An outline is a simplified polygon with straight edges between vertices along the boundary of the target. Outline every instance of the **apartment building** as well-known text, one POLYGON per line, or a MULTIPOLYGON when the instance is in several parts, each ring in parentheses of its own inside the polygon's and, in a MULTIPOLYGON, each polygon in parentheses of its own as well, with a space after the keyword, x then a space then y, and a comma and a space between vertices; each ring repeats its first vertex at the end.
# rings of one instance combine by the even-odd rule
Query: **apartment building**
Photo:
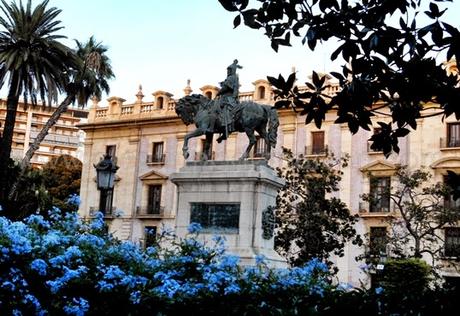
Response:
MULTIPOLYGON (((75 126, 88 118, 88 111, 80 108, 69 108, 61 117, 57 123, 51 129, 49 133, 41 143, 40 147, 31 159, 32 166, 38 167, 46 163, 53 157, 65 154, 71 155, 81 160, 83 157, 83 149, 82 142, 85 134, 75 126)), ((17 159, 21 159, 44 125, 54 111, 54 107, 47 107, 40 105, 34 106, 20 102, 18 106, 14 131, 12 147, 12 158, 17 159)), ((6 115, 6 99, 0 99, 0 133, 2 132, 6 115)))

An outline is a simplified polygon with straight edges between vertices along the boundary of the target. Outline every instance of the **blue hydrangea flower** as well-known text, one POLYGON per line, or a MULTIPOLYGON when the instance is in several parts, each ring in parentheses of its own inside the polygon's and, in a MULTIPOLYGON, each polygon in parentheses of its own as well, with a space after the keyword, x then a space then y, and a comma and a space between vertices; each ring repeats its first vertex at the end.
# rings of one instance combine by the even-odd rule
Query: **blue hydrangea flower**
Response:
POLYGON ((262 265, 266 264, 266 259, 265 255, 259 254, 258 254, 255 259, 256 265, 262 265))
POLYGON ((47 268, 48 266, 46 262, 42 259, 36 259, 32 261, 30 265, 31 269, 37 271, 38 274, 42 276, 45 276, 47 272, 47 268))
POLYGON ((81 201, 80 196, 76 194, 73 194, 68 197, 67 202, 68 204, 72 204, 78 207, 80 205, 81 201))
POLYGON ((201 224, 194 222, 192 222, 188 227, 188 232, 191 234, 195 234, 199 233, 202 229, 202 228, 201 224))
POLYGON ((134 304, 139 304, 140 302, 141 296, 141 292, 139 291, 133 291, 132 293, 131 291, 130 297, 130 301, 134 304))
POLYGON ((88 312, 89 308, 89 306, 88 301, 83 298, 79 297, 80 298, 73 298, 72 303, 67 305, 63 308, 64 312, 68 315, 83 316, 88 312))

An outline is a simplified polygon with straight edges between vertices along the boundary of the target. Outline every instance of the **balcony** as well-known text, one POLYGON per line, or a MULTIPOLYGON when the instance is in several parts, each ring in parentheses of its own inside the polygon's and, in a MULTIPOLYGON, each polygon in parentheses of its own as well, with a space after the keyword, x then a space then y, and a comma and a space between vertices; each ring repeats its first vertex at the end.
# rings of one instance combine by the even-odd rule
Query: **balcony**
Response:
POLYGON ((396 213, 396 210, 394 206, 390 212, 390 207, 380 207, 382 208, 373 207, 371 210, 370 203, 368 202, 360 202, 358 211, 360 217, 368 218, 377 217, 394 217, 396 213))
POLYGON ((160 154, 162 155, 147 155, 146 163, 150 165, 160 164, 164 164, 165 162, 165 154, 160 154))
MULTIPOLYGON (((195 159, 193 160, 198 161, 202 160, 202 158, 203 152, 195 152, 195 157, 194 157, 195 159)), ((215 160, 215 153, 213 150, 210 156, 212 157, 208 157, 208 160, 215 160)))
POLYGON ((327 154, 328 150, 328 146, 326 145, 322 146, 315 147, 311 146, 306 146, 305 149, 305 155, 308 156, 324 156, 327 154))
POLYGON ((256 159, 261 159, 265 158, 267 151, 265 150, 256 150, 258 151, 253 151, 251 154, 251 158, 256 159))
MULTIPOLYGON (((48 143, 67 146, 74 147, 78 146, 79 142, 79 137, 77 136, 71 136, 56 134, 51 133, 47 135, 43 141, 43 143, 48 143)), ((30 136, 31 141, 35 140, 39 133, 38 131, 31 131, 30 136)))
POLYGON ((164 210, 164 206, 154 207, 149 206, 145 207, 138 207, 140 206, 136 207, 136 217, 142 219, 142 218, 149 219, 153 219, 157 218, 159 219, 163 218, 165 213, 164 210))
POLYGON ((441 150, 450 149, 460 149, 460 138, 455 138, 449 137, 451 138, 440 138, 440 146, 441 150))
POLYGON ((110 212, 104 212, 99 210, 99 207, 93 206, 89 208, 89 216, 94 218, 97 212, 101 212, 104 214, 104 218, 111 218, 118 217, 115 213, 117 212, 115 212, 117 208, 115 207, 111 207, 110 212))

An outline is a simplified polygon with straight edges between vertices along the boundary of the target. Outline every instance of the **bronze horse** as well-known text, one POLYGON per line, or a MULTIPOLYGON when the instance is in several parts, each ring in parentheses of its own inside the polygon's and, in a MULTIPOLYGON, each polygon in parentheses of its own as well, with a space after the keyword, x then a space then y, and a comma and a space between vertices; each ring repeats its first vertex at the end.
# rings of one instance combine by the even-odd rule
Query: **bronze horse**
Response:
MULTIPOLYGON (((176 113, 180 116, 183 122, 187 125, 194 123, 197 128, 193 131, 185 135, 184 139, 183 152, 184 158, 187 159, 189 155, 188 150, 188 142, 190 138, 206 135, 206 139, 203 151, 202 161, 209 159, 208 154, 213 138, 214 133, 224 134, 226 128, 219 117, 218 112, 221 111, 219 100, 211 100, 202 95, 197 94, 193 94, 182 98, 177 102, 175 109, 176 113)), ((234 130, 238 132, 245 132, 249 139, 249 144, 242 156, 241 155, 240 160, 248 158, 250 151, 256 142, 255 131, 265 140, 265 159, 270 159, 270 147, 275 147, 277 139, 277 129, 279 125, 278 115, 276 109, 269 105, 264 105, 249 101, 244 101, 238 104, 238 111, 234 118, 234 130)))

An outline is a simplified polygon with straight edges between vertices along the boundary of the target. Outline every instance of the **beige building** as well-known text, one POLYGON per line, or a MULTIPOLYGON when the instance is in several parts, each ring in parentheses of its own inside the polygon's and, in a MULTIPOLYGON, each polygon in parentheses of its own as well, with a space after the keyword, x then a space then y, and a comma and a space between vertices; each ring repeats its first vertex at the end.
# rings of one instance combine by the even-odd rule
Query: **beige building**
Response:
MULTIPOLYGON (((64 113, 58 121, 51 129, 49 133, 43 141, 31 160, 32 165, 38 167, 48 162, 52 158, 64 154, 71 155, 81 160, 83 157, 83 148, 82 146, 83 132, 76 127, 76 125, 86 119, 89 111, 80 109, 71 108, 64 113)), ((21 159, 27 151, 29 147, 54 111, 54 107, 45 107, 40 105, 34 106, 30 105, 26 106, 21 101, 18 106, 14 131, 11 156, 15 159, 21 159)), ((6 114, 6 99, 0 99, 0 133, 2 133, 6 114)))
MULTIPOLYGON (((153 92, 153 101, 145 101, 141 88, 136 95, 136 102, 128 104, 120 97, 110 97, 107 104, 101 105, 94 103, 90 109, 88 123, 79 126, 86 134, 82 179, 80 212, 84 216, 90 216, 96 210, 104 210, 111 231, 120 238, 147 245, 153 233, 163 225, 174 227, 177 204, 175 185, 169 181, 169 176, 186 164, 182 154, 184 135, 193 130, 195 126, 185 126, 174 111, 175 102, 171 94, 164 91, 153 92), (96 173, 93 164, 97 163, 106 152, 114 155, 119 166, 114 191, 97 192, 95 181, 96 173)), ((424 167, 433 173, 433 181, 442 181, 447 169, 460 172, 460 123, 450 118, 442 122, 439 117, 419 119, 417 129, 400 141, 401 152, 386 159, 381 152, 372 151, 367 140, 378 128, 371 131, 361 130, 353 136, 346 125, 334 124, 335 114, 329 112, 321 129, 317 129, 313 124, 305 125, 305 117, 290 110, 279 110, 280 124, 278 135, 278 143, 269 163, 272 167, 282 166, 282 146, 291 149, 294 154, 315 157, 323 157, 326 150, 338 156, 348 153, 351 159, 343 174, 340 191, 333 194, 348 205, 353 213, 359 214, 358 232, 377 238, 388 230, 383 219, 393 215, 394 206, 385 199, 372 207, 362 202, 361 195, 396 184, 393 175, 398 165, 407 165, 411 170, 424 167)), ((355 259, 363 250, 348 244, 345 257, 336 259, 340 268, 339 279, 356 285, 368 281, 355 259)), ((240 157, 249 142, 245 134, 233 134, 225 142, 213 144, 212 157, 216 160, 234 160, 240 157)), ((273 104, 273 93, 267 80, 256 80, 253 91, 240 93, 240 100, 252 100, 260 103, 273 104)), ((203 149, 203 139, 195 138, 190 141, 190 160, 198 160, 203 149)), ((446 238, 449 244, 458 246, 460 242, 460 228, 454 227, 446 230, 446 238)), ((214 86, 208 85, 201 88, 199 92, 209 97, 214 97, 219 89, 214 86)), ((263 146, 259 141, 251 156, 255 159, 262 156, 263 146)), ((373 117, 374 121, 391 122, 389 117, 373 117)), ((188 95, 193 91, 188 83, 183 92, 188 95)), ((444 274, 455 276, 455 272, 446 270, 444 274)), ((335 92, 338 87, 333 85, 329 92, 335 92)))

